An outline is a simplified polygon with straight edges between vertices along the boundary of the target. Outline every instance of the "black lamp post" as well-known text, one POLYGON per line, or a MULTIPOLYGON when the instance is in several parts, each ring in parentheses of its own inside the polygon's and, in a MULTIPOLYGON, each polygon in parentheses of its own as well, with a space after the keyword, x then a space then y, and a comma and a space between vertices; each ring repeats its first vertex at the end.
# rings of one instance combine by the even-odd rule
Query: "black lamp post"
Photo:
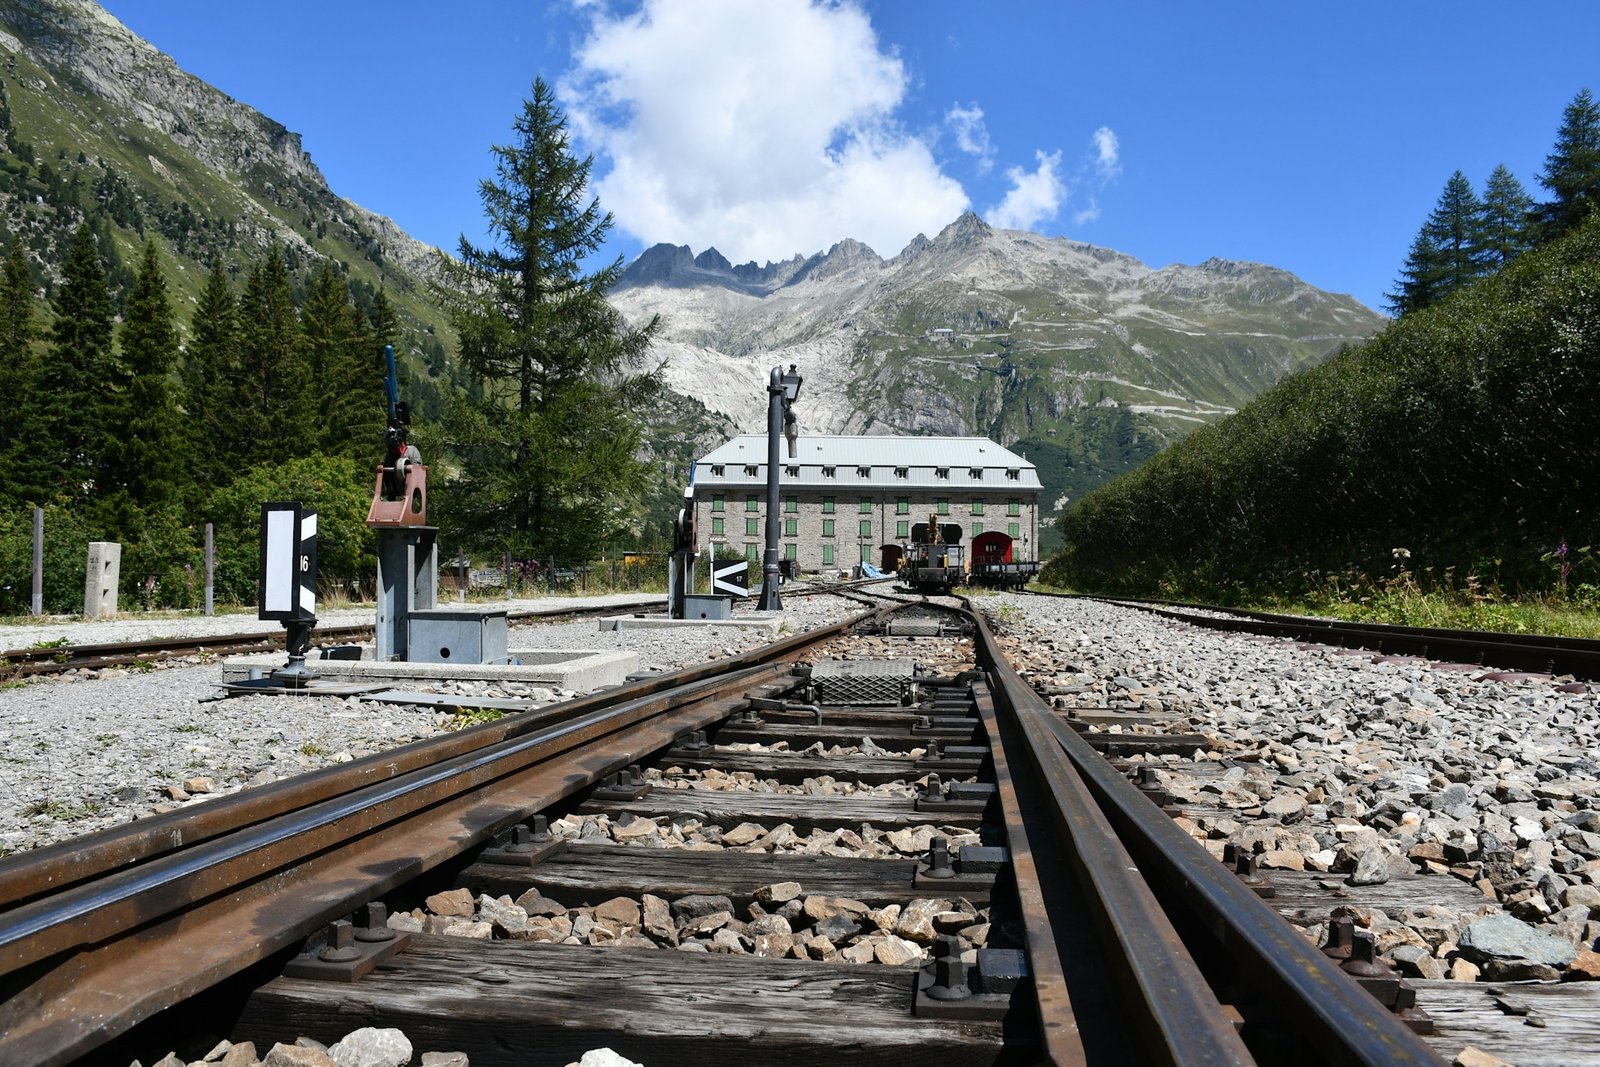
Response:
POLYGON ((786 374, 779 365, 772 368, 768 387, 769 406, 766 538, 763 566, 763 585, 757 611, 781 611, 779 562, 780 500, 779 492, 780 436, 787 438, 789 459, 797 456, 798 425, 793 409, 803 379, 792 363, 786 374))

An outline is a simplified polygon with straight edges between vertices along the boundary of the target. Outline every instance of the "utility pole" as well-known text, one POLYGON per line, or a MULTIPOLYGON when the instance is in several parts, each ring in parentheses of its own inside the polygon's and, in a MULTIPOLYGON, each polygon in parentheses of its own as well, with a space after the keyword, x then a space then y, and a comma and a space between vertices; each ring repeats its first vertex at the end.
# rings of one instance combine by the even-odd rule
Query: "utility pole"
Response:
POLYGON ((763 562, 763 585, 757 611, 781 611, 779 560, 780 515, 779 472, 780 457, 779 436, 787 438, 789 459, 797 458, 798 423, 792 408, 803 380, 792 363, 786 374, 779 365, 772 368, 768 387, 769 397, 766 541, 763 562))

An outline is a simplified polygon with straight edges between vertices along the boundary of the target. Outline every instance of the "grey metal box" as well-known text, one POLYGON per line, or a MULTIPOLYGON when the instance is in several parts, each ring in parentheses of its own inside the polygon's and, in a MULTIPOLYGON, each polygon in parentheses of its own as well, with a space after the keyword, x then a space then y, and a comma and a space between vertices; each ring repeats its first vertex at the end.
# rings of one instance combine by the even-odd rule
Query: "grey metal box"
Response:
POLYGON ((684 599, 685 604, 684 615, 685 619, 722 620, 731 619, 732 596, 726 595, 688 594, 684 599))
POLYGON ((818 661, 812 665, 811 678, 817 690, 817 703, 827 705, 898 705, 904 692, 914 679, 915 661, 911 659, 861 660, 846 661, 829 659, 818 661))
POLYGON ((411 611, 408 621, 408 662, 427 663, 500 664, 508 661, 508 624, 506 610, 477 610, 456 608, 411 611))

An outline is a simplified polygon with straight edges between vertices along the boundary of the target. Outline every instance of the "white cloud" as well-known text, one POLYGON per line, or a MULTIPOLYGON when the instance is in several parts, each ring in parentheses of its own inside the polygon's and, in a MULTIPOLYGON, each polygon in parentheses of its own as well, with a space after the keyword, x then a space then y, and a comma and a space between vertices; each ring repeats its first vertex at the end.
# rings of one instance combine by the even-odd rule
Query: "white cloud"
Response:
POLYGON ((1020 167, 1009 168, 1005 173, 1012 186, 1001 202, 986 214, 987 221, 993 226, 1006 229, 1030 229, 1040 222, 1053 219, 1068 195, 1068 188, 1057 172, 1061 157, 1060 151, 1049 154, 1036 150, 1037 169, 1029 173, 1020 167))
POLYGON ((557 87, 576 135, 601 157, 594 186, 604 208, 616 214, 618 228, 644 241, 714 245, 733 261, 774 259, 825 248, 844 236, 857 237, 885 256, 896 254, 917 232, 936 232, 969 205, 961 184, 942 173, 927 143, 901 131, 894 120, 909 81, 900 59, 881 48, 867 15, 851 0, 819 3, 808 0, 646 0, 635 14, 615 17, 593 9, 590 36, 575 52, 576 67, 557 87))
POLYGON ((992 167, 994 153, 984 121, 984 112, 975 104, 966 108, 954 104, 944 118, 954 134, 958 148, 963 152, 978 157, 979 172, 986 172, 992 167))
POLYGON ((1115 176, 1120 172, 1119 153, 1119 142, 1115 132, 1108 127, 1102 126, 1095 131, 1092 137, 1095 155, 1094 165, 1102 178, 1108 179, 1115 176))
POLYGON ((1090 203, 1084 208, 1074 213, 1073 222, 1076 227, 1100 219, 1100 209, 1096 199, 1091 198, 1090 203))

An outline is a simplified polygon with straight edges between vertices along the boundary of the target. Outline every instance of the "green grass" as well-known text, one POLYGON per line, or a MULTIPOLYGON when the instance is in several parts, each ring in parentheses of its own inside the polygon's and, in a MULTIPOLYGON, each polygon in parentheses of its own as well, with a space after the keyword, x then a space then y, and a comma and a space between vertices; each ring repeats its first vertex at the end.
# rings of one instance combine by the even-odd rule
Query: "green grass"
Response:
POLYGON ((461 730, 486 723, 497 722, 505 716, 504 710, 492 708, 469 708, 458 706, 452 709, 450 721, 446 724, 446 728, 453 731, 461 730))
POLYGON ((1575 601, 1487 598, 1474 600, 1460 593, 1412 591, 1387 591, 1375 596, 1350 599, 1301 598, 1282 600, 1268 596, 1253 606, 1260 610, 1303 615, 1328 616, 1347 621, 1376 622, 1397 625, 1520 634, 1592 638, 1600 638, 1600 607, 1575 601))
POLYGON ((93 817, 101 812, 103 806, 98 803, 90 801, 80 805, 75 805, 62 801, 52 800, 33 804, 24 809, 24 814, 30 816, 43 815, 59 822, 74 822, 93 817))
MULTIPOLYGON (((1328 617, 1345 621, 1503 633, 1600 639, 1600 598, 1589 585, 1566 596, 1513 597, 1496 590, 1485 590, 1471 582, 1460 588, 1424 588, 1412 575, 1405 572, 1379 581, 1348 578, 1316 595, 1291 595, 1265 590, 1246 591, 1235 603, 1248 609, 1283 614, 1328 617)), ((1032 587, 1042 592, 1079 593, 1084 591, 1040 584, 1032 587)))

